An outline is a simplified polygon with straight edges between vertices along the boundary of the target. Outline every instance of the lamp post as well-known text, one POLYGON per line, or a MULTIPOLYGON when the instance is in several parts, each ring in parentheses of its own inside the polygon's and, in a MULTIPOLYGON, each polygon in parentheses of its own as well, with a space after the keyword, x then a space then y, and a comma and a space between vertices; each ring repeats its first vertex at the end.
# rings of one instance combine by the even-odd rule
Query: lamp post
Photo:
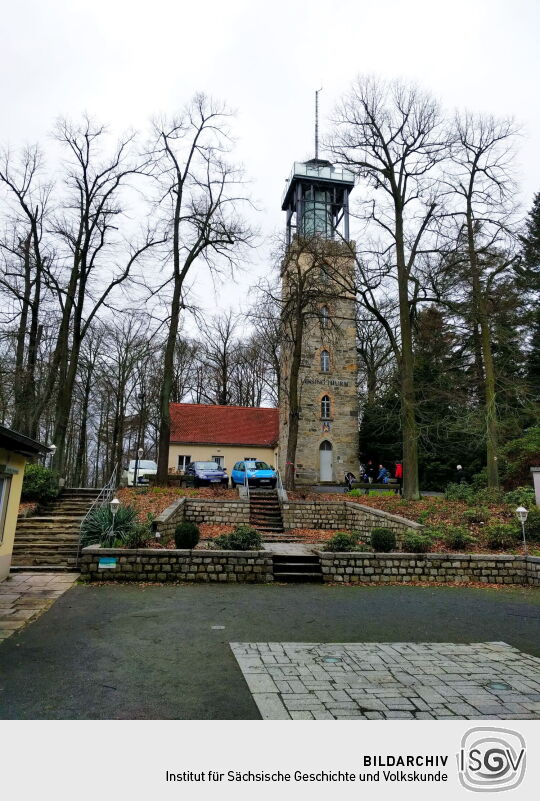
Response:
POLYGON ((137 484, 137 480, 138 468, 139 462, 142 457, 144 452, 142 448, 139 448, 137 452, 137 457, 135 461, 134 481, 134 485, 136 488, 137 484))
POLYGON ((528 515, 528 511, 524 506, 519 506, 515 511, 517 519, 521 523, 523 540, 524 549, 524 553, 527 554, 527 546, 525 534, 525 523, 527 519, 528 515))
POLYGON ((114 530, 115 518, 117 513, 120 506, 120 502, 118 498, 114 497, 109 503, 109 507, 112 515, 112 523, 110 531, 110 535, 111 545, 113 544, 114 540, 114 530))
POLYGON ((49 450, 49 456, 48 461, 46 456, 46 459, 49 463, 49 467, 51 470, 56 450, 56 445, 52 444, 48 446, 49 450))

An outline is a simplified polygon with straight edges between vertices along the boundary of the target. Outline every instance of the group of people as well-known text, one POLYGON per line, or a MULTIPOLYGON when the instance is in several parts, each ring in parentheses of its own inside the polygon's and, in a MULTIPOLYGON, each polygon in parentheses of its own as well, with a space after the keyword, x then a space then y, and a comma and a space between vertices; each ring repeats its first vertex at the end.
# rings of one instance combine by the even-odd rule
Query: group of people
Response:
MULTIPOLYGON (((377 467, 370 458, 365 465, 360 464, 360 481, 364 483, 380 483, 384 484, 389 483, 392 476, 390 470, 381 463, 377 467)), ((403 470, 401 462, 397 462, 394 471, 394 476, 401 489, 403 477, 403 470)), ((356 478, 352 473, 346 473, 345 480, 349 490, 356 478)))

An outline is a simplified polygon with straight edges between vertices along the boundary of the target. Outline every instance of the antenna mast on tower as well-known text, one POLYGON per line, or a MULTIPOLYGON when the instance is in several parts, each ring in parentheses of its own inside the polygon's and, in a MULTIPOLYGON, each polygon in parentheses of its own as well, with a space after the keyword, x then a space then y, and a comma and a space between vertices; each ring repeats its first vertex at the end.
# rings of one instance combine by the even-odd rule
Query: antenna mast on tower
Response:
POLYGON ((321 90, 322 92, 322 86, 320 89, 315 91, 315 159, 318 159, 318 151, 319 147, 318 136, 318 95, 321 90))

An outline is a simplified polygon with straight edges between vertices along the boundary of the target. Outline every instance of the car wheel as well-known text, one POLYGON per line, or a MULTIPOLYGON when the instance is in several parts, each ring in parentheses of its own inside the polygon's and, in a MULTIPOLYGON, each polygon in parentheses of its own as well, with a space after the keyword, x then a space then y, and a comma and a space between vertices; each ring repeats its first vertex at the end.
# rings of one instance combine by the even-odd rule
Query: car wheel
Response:
POLYGON ((199 488, 200 484, 199 479, 197 478, 195 478, 193 482, 193 484, 195 488, 199 488))

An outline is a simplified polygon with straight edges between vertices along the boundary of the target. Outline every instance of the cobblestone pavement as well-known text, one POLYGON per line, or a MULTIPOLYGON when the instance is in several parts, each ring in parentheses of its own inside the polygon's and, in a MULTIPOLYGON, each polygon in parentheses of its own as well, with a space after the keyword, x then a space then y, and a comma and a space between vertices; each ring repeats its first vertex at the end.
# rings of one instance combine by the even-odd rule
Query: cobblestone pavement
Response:
POLYGON ((0 583, 0 642, 6 639, 29 623, 34 620, 51 606, 54 601, 73 585, 78 578, 78 574, 72 573, 54 572, 42 574, 28 572, 17 572, 0 583))
POLYGON ((540 659, 526 654, 503 642, 463 644, 445 643, 229 643, 263 719, 540 719, 540 659))

